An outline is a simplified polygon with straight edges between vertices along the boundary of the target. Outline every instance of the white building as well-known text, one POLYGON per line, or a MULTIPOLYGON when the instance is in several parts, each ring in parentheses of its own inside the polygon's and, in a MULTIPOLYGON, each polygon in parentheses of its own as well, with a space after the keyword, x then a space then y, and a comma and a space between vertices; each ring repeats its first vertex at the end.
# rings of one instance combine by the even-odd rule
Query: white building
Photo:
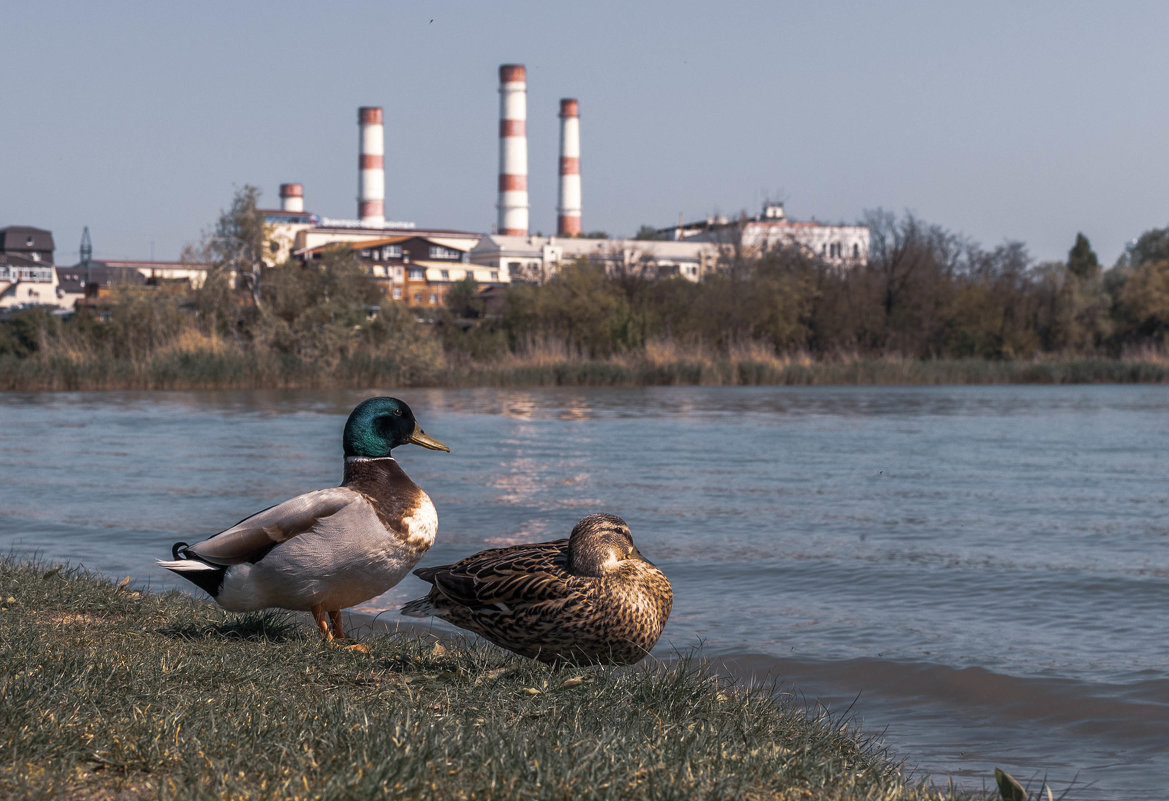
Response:
POLYGON ((0 308, 10 309, 28 306, 61 306, 61 300, 56 273, 53 266, 54 241, 50 231, 29 226, 16 225, 0 229, 0 308))
POLYGON ((719 247, 705 242, 679 242, 648 240, 619 240, 566 237, 518 236, 490 235, 482 238, 469 254, 471 262, 495 269, 513 281, 543 282, 557 273, 562 265, 582 258, 604 266, 610 275, 631 274, 649 278, 678 276, 691 281, 698 281, 716 267, 719 247))
POLYGON ((51 264, 28 263, 22 258, 0 253, 0 308, 8 309, 29 306, 61 306, 56 271, 51 264))
POLYGON ((741 247, 745 256, 754 257, 764 252, 785 247, 794 247, 831 265, 844 268, 867 265, 870 240, 868 227, 856 225, 830 225, 814 221, 794 221, 787 218, 782 203, 765 203, 761 215, 747 219, 733 219, 718 217, 659 230, 659 234, 672 237, 675 241, 717 243, 724 249, 741 247))

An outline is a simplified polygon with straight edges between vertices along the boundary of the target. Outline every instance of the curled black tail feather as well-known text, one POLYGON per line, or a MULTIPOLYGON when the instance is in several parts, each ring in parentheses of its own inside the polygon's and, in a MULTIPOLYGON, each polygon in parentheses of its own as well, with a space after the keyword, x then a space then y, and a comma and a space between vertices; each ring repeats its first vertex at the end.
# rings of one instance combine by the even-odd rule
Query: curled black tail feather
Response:
POLYGON ((190 558, 185 550, 189 547, 187 543, 183 542, 176 542, 172 547, 172 558, 177 561, 181 559, 190 558))

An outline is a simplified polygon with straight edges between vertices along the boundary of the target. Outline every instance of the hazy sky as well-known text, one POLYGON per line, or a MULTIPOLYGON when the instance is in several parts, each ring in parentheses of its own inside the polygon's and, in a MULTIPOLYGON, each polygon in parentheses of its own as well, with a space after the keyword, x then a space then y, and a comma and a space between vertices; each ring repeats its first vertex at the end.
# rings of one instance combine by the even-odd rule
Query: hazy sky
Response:
POLYGON ((264 207, 278 208, 280 182, 303 183, 307 209, 329 217, 357 217, 357 106, 385 107, 388 218, 428 226, 487 232, 495 222, 498 163, 498 65, 525 63, 528 76, 529 177, 532 232, 555 231, 559 98, 580 99, 584 228, 619 235, 716 213, 755 212, 767 198, 783 199, 791 218, 854 223, 870 208, 908 211, 989 246, 1019 239, 1037 259, 1062 259, 1081 230, 1107 265, 1142 231, 1169 224, 1169 47, 1169 4, 1148 2, 689 2, 438 2, 58 2, 5 3, 5 44, 0 76, 0 225, 25 224, 53 230, 59 264, 75 263, 83 226, 89 226, 97 258, 177 258, 184 243, 197 241, 244 183, 260 187, 264 207))

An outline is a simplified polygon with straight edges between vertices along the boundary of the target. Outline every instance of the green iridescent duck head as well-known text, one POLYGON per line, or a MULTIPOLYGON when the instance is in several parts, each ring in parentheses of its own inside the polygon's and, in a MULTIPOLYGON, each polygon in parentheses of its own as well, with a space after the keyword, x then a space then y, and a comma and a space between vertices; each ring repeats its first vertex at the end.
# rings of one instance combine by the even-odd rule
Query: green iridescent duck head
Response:
POLYGON ((450 452, 449 448, 423 431, 406 403, 396 398, 381 396, 365 400, 352 410, 346 423, 343 436, 345 457, 373 458, 388 457, 394 447, 411 443, 430 449, 450 452))

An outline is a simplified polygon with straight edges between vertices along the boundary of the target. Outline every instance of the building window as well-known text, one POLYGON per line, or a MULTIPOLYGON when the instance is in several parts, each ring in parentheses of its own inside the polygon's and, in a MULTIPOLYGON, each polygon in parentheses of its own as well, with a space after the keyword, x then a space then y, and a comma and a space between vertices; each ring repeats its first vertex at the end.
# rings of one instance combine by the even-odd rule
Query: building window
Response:
POLYGON ((422 293, 417 291, 414 295, 414 299, 416 303, 421 303, 422 301, 422 293))
POLYGON ((409 276, 410 280, 414 281, 418 281, 423 280, 424 277, 422 268, 411 268, 409 272, 409 276))
POLYGON ((401 245, 387 245, 382 250, 383 257, 387 259, 392 258, 400 258, 402 255, 402 249, 401 245))
POLYGON ((402 289, 399 287, 393 287, 392 292, 392 296, 394 300, 400 300, 402 296, 402 289))
POLYGON ((445 269, 441 271, 441 276, 444 281, 450 281, 450 271, 445 269))
POLYGON ((859 252, 859 246, 856 242, 853 245, 853 258, 855 259, 859 258, 860 253, 859 252))
POLYGON ((429 257, 432 259, 455 260, 460 260, 462 255, 460 251, 455 250, 441 246, 435 245, 431 245, 429 249, 429 257))
POLYGON ((508 262, 507 267, 508 273, 514 275, 518 275, 520 271, 522 266, 520 262, 516 262, 508 262))
POLYGON ((490 272, 491 281, 495 282, 499 282, 499 271, 495 270, 490 272))
POLYGON ((435 293, 431 293, 430 296, 430 304, 434 306, 437 302, 437 297, 435 293))

